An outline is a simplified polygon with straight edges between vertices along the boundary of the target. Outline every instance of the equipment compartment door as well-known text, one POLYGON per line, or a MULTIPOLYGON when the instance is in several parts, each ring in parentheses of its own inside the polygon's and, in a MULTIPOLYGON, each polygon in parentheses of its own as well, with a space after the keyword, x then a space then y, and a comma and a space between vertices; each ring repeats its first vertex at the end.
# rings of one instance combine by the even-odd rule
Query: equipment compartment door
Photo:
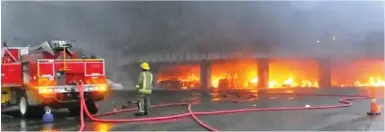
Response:
POLYGON ((103 76, 105 71, 104 70, 104 60, 94 60, 90 61, 86 61, 85 64, 86 65, 85 68, 86 69, 85 72, 85 76, 103 76))
POLYGON ((45 59, 43 60, 38 60, 38 77, 47 77, 51 79, 55 76, 54 61, 54 60, 49 59, 45 59))
POLYGON ((6 64, 2 64, 1 67, 1 82, 2 86, 7 85, 21 85, 23 82, 22 68, 20 63, 10 63, 6 64))

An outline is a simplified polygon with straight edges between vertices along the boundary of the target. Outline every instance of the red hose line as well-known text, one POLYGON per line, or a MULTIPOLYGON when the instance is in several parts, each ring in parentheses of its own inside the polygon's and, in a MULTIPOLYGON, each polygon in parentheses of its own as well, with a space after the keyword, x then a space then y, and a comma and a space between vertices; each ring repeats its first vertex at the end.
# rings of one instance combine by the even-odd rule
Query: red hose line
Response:
POLYGON ((81 125, 79 129, 79 132, 82 132, 85 126, 84 118, 84 114, 83 109, 84 109, 83 105, 80 105, 80 119, 81 125))
MULTIPOLYGON (((98 117, 103 116, 117 114, 115 113, 129 112, 134 111, 139 109, 136 108, 130 108, 126 109, 116 110, 115 112, 113 111, 99 114, 91 115, 94 117, 98 117)), ((185 106, 190 104, 187 103, 166 103, 168 104, 163 104, 155 105, 151 106, 151 108, 158 107, 176 106, 185 106)))
POLYGON ((352 106, 352 103, 347 101, 347 100, 366 99, 366 97, 350 97, 348 98, 343 98, 339 100, 340 103, 344 103, 343 104, 337 105, 321 106, 309 107, 293 107, 275 108, 257 108, 245 109, 227 110, 219 111, 201 112, 194 112, 192 111, 190 105, 189 108, 188 108, 191 115, 194 120, 200 125, 210 131, 219 131, 219 130, 208 125, 203 122, 198 118, 197 119, 196 115, 208 115, 221 114, 236 113, 245 112, 264 111, 270 111, 297 110, 307 110, 324 109, 339 108, 352 106))
MULTIPOLYGON (((82 85, 79 89, 80 93, 80 105, 84 107, 81 107, 81 111, 84 111, 87 116, 90 120, 98 122, 113 123, 133 122, 155 121, 160 120, 168 120, 175 119, 191 115, 188 113, 180 114, 176 115, 159 117, 146 118, 134 119, 99 119, 90 114, 87 108, 84 98, 84 90, 82 85)), ((163 104, 155 106, 153 107, 175 106, 179 106, 181 105, 188 106, 191 104, 185 103, 176 103, 174 104, 163 104)), ((109 112, 110 113, 100 114, 98 116, 113 114, 117 112, 109 112)), ((129 111, 136 110, 134 109, 125 109, 127 110, 123 110, 117 111, 118 112, 129 111)), ((79 131, 83 131, 84 127, 84 125, 79 128, 79 131)), ((81 122, 85 123, 84 122, 84 120, 81 116, 81 122)))
POLYGON ((189 105, 188 109, 191 116, 198 124, 210 131, 215 131, 216 132, 220 130, 217 130, 217 129, 210 126, 206 124, 198 118, 192 110, 191 107, 191 105, 189 105))
MULTIPOLYGON (((191 108, 192 105, 187 103, 176 103, 164 104, 152 106, 153 107, 179 106, 188 106, 189 113, 178 114, 176 115, 157 117, 144 118, 134 119, 99 119, 94 117, 98 117, 117 113, 137 110, 135 108, 119 110, 115 112, 109 112, 95 115, 91 115, 88 110, 84 98, 84 90, 82 85, 79 89, 80 93, 80 102, 81 108, 80 112, 81 125, 78 132, 82 132, 85 126, 83 113, 85 113, 89 119, 96 122, 113 123, 136 122, 152 121, 163 120, 169 120, 176 119, 188 116, 190 116, 201 126, 205 128, 210 131, 219 131, 219 130, 210 126, 206 124, 197 117, 197 115, 208 115, 221 114, 238 113, 243 112, 266 111, 271 111, 294 110, 305 110, 326 109, 337 108, 348 107, 353 104, 347 100, 364 99, 369 98, 364 96, 345 95, 327 94, 288 94, 284 93, 278 95, 291 95, 314 96, 330 96, 349 97, 347 98, 342 98, 338 101, 343 104, 335 105, 318 106, 308 107, 292 107, 270 108, 250 108, 230 110, 209 111, 207 112, 193 112, 191 108)), ((242 100, 237 100, 240 101, 242 100)))
POLYGON ((289 107, 271 108, 248 108, 244 109, 226 110, 217 111, 201 112, 195 112, 196 115, 206 115, 217 114, 236 113, 242 112, 261 111, 270 111, 289 110, 308 110, 321 109, 340 108, 344 107, 348 107, 352 105, 352 103, 345 100, 365 99, 368 97, 351 97, 349 98, 343 98, 338 101, 344 104, 334 105, 319 106, 305 107, 289 107))

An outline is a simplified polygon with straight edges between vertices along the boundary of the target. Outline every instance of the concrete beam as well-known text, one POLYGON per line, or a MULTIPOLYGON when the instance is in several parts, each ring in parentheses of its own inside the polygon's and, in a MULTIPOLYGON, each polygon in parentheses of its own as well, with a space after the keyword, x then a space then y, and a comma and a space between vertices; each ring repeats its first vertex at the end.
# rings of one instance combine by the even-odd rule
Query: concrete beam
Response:
POLYGON ((189 53, 182 53, 168 52, 166 53, 150 54, 134 56, 126 56, 120 57, 119 64, 117 65, 124 65, 130 63, 136 63, 145 61, 151 63, 166 62, 170 63, 175 62, 184 62, 197 61, 212 60, 210 61, 228 59, 251 58, 260 59, 266 58, 295 59, 301 59, 299 58, 306 59, 326 58, 343 59, 350 59, 348 58, 354 59, 361 58, 368 59, 372 58, 373 59, 377 58, 382 60, 384 57, 380 55, 372 55, 357 53, 350 53, 334 55, 334 54, 330 55, 328 54, 324 55, 312 54, 306 54, 297 52, 295 53, 290 52, 288 53, 282 52, 256 53, 244 53, 240 52, 236 53, 211 53, 207 54, 189 53))

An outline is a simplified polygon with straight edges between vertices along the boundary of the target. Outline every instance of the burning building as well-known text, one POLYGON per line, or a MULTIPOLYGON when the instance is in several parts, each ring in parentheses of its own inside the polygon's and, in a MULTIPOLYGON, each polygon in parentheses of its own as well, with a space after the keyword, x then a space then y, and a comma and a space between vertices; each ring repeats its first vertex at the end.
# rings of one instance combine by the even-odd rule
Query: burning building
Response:
POLYGON ((170 89, 189 89, 205 87, 210 87, 214 89, 246 89, 269 88, 303 88, 334 87, 360 87, 385 86, 384 75, 384 60, 332 60, 322 61, 315 59, 265 59, 265 61, 255 59, 245 60, 233 60, 227 60, 213 61, 208 65, 169 65, 161 67, 157 79, 158 87, 170 89), (203 83, 201 79, 207 73, 209 85, 201 86, 203 83), (211 69, 204 72, 202 72, 203 69, 211 69))

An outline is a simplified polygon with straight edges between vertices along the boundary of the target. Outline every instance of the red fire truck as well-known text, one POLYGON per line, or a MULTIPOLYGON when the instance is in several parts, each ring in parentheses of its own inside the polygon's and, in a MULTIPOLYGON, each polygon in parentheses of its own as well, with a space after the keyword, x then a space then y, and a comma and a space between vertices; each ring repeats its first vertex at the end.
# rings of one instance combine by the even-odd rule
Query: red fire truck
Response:
POLYGON ((24 47, 8 47, 4 44, 2 48, 1 81, 1 89, 2 99, 1 97, 2 108, 7 108, 13 106, 18 106, 21 116, 29 115, 44 114, 44 108, 48 106, 53 109, 62 108, 68 108, 71 114, 79 114, 80 107, 79 102, 79 91, 75 84, 79 83, 83 83, 85 87, 85 95, 87 102, 87 107, 93 115, 98 112, 95 102, 103 100, 107 95, 110 89, 107 81, 105 77, 105 73, 104 60, 93 57, 81 56, 72 50, 72 43, 68 41, 47 41, 39 45, 24 47))

